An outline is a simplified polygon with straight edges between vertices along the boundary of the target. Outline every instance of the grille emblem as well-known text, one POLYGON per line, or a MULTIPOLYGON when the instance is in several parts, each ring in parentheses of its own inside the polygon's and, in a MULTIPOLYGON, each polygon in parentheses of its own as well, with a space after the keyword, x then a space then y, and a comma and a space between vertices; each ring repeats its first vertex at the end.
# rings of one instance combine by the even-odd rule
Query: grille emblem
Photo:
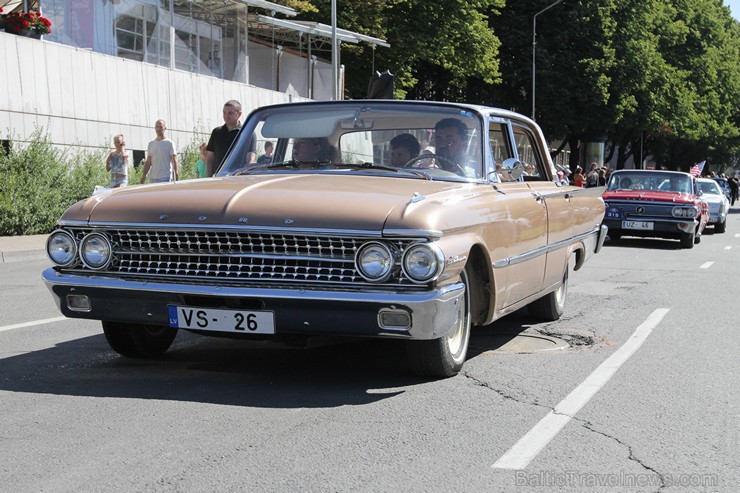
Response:
POLYGON ((641 206, 637 208, 636 211, 639 214, 643 214, 645 210, 644 207, 641 206))
POLYGON ((289 225, 294 223, 294 220, 292 219, 285 219, 284 223, 289 225))
POLYGON ((166 220, 168 216, 164 214, 162 215, 160 215, 159 218, 161 220, 166 220))
POLYGON ((199 216, 198 219, 199 221, 203 221, 207 220, 207 217, 205 216, 199 216))
POLYGON ((238 222, 241 223, 246 223, 248 222, 248 218, 244 217, 240 217, 242 218, 239 218, 238 222))

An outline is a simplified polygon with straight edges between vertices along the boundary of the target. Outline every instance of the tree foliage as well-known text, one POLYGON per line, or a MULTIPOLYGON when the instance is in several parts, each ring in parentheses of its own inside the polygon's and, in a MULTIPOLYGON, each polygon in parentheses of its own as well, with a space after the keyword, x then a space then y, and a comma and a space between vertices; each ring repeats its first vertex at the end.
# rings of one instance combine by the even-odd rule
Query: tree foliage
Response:
MULTIPOLYGON (((574 162, 579 158, 579 142, 606 137, 611 154, 616 152, 619 168, 631 157, 652 154, 659 165, 682 170, 701 159, 740 166, 740 23, 732 18, 721 0, 565 0, 538 17, 535 50, 535 118, 552 140, 564 139, 570 145, 574 162)), ((554 0, 341 0, 337 19, 340 27, 387 40, 392 48, 372 48, 363 44, 342 44, 342 61, 347 70, 345 98, 363 98, 373 70, 389 70, 394 74, 397 98, 461 101, 499 106, 530 115, 532 104, 533 16, 552 4, 554 0)), ((306 7, 303 17, 329 24, 330 0, 290 1, 316 7, 314 11, 306 7)))

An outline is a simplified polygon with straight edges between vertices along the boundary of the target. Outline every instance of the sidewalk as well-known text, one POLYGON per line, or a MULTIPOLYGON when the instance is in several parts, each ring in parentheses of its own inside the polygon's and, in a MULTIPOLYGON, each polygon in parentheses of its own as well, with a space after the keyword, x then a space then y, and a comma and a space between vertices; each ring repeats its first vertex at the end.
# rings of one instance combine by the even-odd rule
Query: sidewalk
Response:
POLYGON ((8 236, 6 237, 0 236, 0 263, 14 262, 32 260, 38 260, 47 258, 45 250, 46 240, 49 234, 41 235, 19 236, 8 236))

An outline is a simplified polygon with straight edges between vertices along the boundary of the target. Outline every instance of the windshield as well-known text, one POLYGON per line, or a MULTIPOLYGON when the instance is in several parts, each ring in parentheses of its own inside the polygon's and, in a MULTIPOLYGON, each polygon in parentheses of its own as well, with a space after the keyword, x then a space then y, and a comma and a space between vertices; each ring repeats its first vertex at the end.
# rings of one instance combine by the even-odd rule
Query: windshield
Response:
POLYGON ((721 189, 720 191, 719 185, 715 182, 705 182, 701 181, 698 182, 699 190, 705 194, 723 195, 721 189))
POLYGON ((634 172, 614 172, 610 178, 607 188, 609 190, 640 190, 691 193, 692 187, 691 177, 684 173, 675 173, 663 171, 647 172, 636 171, 634 172))
POLYGON ((301 104, 269 107, 256 111, 248 118, 229 156, 217 174, 221 176, 260 173, 368 173, 407 178, 461 181, 484 179, 481 118, 477 113, 452 106, 424 104, 393 104, 374 102, 301 104))

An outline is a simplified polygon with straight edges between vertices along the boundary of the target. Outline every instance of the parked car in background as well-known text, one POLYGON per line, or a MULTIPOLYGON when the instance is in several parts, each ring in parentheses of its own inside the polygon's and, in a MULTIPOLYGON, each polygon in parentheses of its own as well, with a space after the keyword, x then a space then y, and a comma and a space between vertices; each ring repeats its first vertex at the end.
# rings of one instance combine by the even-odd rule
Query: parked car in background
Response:
POLYGON ((538 319, 556 320, 564 311, 569 276, 600 249, 607 232, 601 223, 605 207, 599 193, 556 183, 546 141, 539 127, 529 118, 506 110, 451 103, 361 100, 286 104, 259 108, 249 116, 217 175, 213 178, 118 188, 75 204, 64 213, 46 246, 54 265, 42 274, 61 310, 68 317, 101 320, 106 339, 115 351, 128 357, 154 357, 166 352, 179 329, 207 335, 277 339, 321 335, 382 337, 406 341, 409 365, 418 374, 445 378, 459 372, 466 358, 471 327, 488 324, 524 306, 538 319), (249 161, 250 150, 268 140, 275 143, 272 164, 259 166, 249 161), (399 162, 395 143, 406 141, 409 155, 399 162), (418 156, 419 148, 432 145, 434 150, 418 156))
POLYGON ((728 212, 730 208, 730 203, 728 199, 722 191, 716 180, 712 179, 698 178, 697 182, 699 189, 702 193, 701 198, 709 205, 709 225, 714 225, 714 231, 718 233, 724 233, 726 230, 726 220, 728 212))
POLYGON ((701 193, 694 177, 688 173, 656 170, 620 170, 612 173, 602 197, 607 205, 604 223, 609 229, 609 237, 616 240, 624 236, 653 237, 679 239, 683 248, 693 248, 694 244, 700 242, 701 235, 709 219, 709 209, 707 203, 700 198, 701 193))
POLYGON ((716 181, 719 185, 724 194, 729 201, 731 197, 731 190, 729 186, 729 184, 726 178, 718 177, 714 177, 716 178, 712 178, 712 180, 716 181))

